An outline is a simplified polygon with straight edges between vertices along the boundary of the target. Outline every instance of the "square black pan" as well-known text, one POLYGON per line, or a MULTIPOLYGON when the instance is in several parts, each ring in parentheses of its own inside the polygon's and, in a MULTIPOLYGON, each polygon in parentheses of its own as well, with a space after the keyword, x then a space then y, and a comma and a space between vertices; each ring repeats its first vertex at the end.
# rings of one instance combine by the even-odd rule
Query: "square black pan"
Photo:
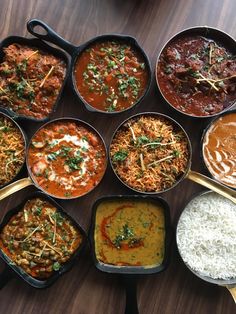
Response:
POLYGON ((15 119, 25 120, 29 120, 37 122, 44 122, 48 120, 53 112, 55 112, 57 108, 60 101, 63 89, 68 77, 70 69, 70 59, 64 52, 49 45, 39 39, 34 39, 36 38, 30 39, 26 38, 17 36, 12 36, 5 38, 0 44, 0 63, 2 62, 4 57, 4 53, 3 48, 5 48, 12 44, 18 44, 25 45, 31 47, 35 47, 58 58, 59 58, 65 62, 66 68, 66 72, 65 77, 58 95, 56 100, 48 117, 42 119, 38 119, 18 114, 15 112, 7 108, 3 107, 0 106, 0 111, 7 113, 9 115, 15 119))
POLYGON ((82 228, 71 216, 67 214, 61 206, 50 197, 41 192, 38 191, 31 194, 20 204, 14 208, 8 211, 4 217, 0 225, 0 232, 9 221, 11 217, 18 213, 24 206, 27 201, 31 199, 39 197, 40 198, 51 203, 52 205, 56 207, 59 212, 65 217, 72 222, 76 229, 78 229, 82 236, 82 242, 79 247, 65 264, 63 264, 59 271, 54 272, 50 277, 44 280, 40 280, 33 277, 28 274, 22 269, 18 266, 14 264, 8 256, 0 249, 0 256, 7 265, 4 271, 0 275, 0 289, 4 287, 12 276, 17 275, 23 280, 30 285, 35 288, 44 288, 48 287, 54 283, 61 275, 70 270, 75 263, 78 257, 85 245, 87 241, 87 237, 85 232, 82 228))
POLYGON ((125 314, 138 314, 137 295, 137 280, 140 275, 158 273, 166 269, 169 263, 170 255, 170 250, 172 234, 172 231, 170 219, 170 210, 169 206, 166 201, 159 197, 146 196, 142 195, 120 195, 116 196, 106 196, 99 199, 94 203, 92 210, 92 218, 89 235, 93 259, 95 265, 98 270, 108 273, 119 274, 120 276, 126 291, 126 301, 125 314), (148 201, 162 206, 164 210, 165 224, 165 237, 164 258, 162 264, 151 267, 135 266, 118 266, 101 263, 96 257, 95 248, 95 242, 94 238, 96 217, 96 212, 99 205, 100 204, 105 201, 111 201, 109 200, 115 201, 113 200, 121 201, 119 200, 144 201, 148 201))

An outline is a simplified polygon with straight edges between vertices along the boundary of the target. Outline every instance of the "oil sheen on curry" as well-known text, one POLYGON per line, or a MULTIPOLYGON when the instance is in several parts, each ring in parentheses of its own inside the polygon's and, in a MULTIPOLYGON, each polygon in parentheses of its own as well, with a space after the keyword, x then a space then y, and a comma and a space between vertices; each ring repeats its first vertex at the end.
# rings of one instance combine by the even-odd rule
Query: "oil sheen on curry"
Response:
POLYGON ((233 188, 236 188, 236 112, 231 112, 233 113, 228 113, 220 117, 212 123, 210 127, 207 131, 204 138, 203 143, 203 155, 204 161, 208 169, 214 178, 222 183, 227 185, 233 188))
POLYGON ((20 267, 28 274, 38 279, 43 279, 47 278, 60 269, 70 258, 75 252, 82 242, 82 236, 79 231, 69 219, 56 209, 57 208, 49 202, 38 197, 28 200, 18 213, 14 215, 1 231, 0 236, 0 249, 10 258, 12 263, 20 267))
POLYGON ((47 124, 36 133, 32 138, 28 153, 28 164, 34 181, 46 192, 56 197, 63 198, 74 198, 85 194, 91 190, 99 183, 103 176, 106 168, 106 153, 104 144, 96 132, 82 124, 77 123, 72 120, 59 120, 47 124))
POLYGON ((75 77, 78 90, 83 99, 91 106, 101 111, 108 112, 115 112, 122 111, 134 105, 144 93, 146 89, 148 80, 148 74, 143 57, 134 49, 125 42, 119 41, 107 41, 103 42, 99 42, 91 45, 80 55, 75 66, 75 77))
POLYGON ((107 200, 99 204, 96 212, 95 231, 95 247, 96 257, 99 262, 119 266, 141 266, 150 267, 160 265, 164 259, 165 227, 165 223, 163 207, 155 203, 149 201, 117 200, 107 200))
POLYGON ((187 114, 194 116, 207 116, 216 114, 231 106, 236 101, 236 91, 235 87, 236 77, 236 60, 234 55, 224 47, 213 40, 199 36, 191 37, 185 36, 174 40, 164 48, 160 56, 157 67, 157 78, 160 89, 168 102, 177 109, 187 114))
POLYGON ((65 76, 66 70, 65 62, 59 58, 53 55, 33 47, 17 44, 12 44, 3 49, 5 54, 2 63, 0 63, 0 106, 11 110, 19 115, 30 117, 36 119, 43 119, 48 117, 52 111, 55 103, 61 90, 65 76))

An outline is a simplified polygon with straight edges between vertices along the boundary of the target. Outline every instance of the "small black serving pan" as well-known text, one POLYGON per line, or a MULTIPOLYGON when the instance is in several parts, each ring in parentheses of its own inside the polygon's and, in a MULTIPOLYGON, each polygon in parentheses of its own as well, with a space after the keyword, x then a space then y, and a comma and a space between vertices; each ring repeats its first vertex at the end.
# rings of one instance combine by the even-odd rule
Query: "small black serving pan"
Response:
POLYGON ((23 178, 8 185, 3 188, 0 189, 0 200, 1 200, 26 187, 30 185, 34 185, 39 189, 43 191, 46 194, 52 197, 54 197, 60 199, 73 199, 84 196, 85 195, 91 192, 101 181, 105 174, 106 168, 103 175, 100 181, 95 185, 89 191, 84 194, 78 196, 72 197, 61 197, 49 193, 40 186, 34 178, 32 174, 31 168, 28 159, 28 154, 31 144, 32 141, 34 137, 37 132, 45 127, 50 124, 52 124, 58 121, 65 122, 69 122, 67 121, 73 122, 78 125, 82 125, 82 126, 96 134, 103 144, 103 145, 105 152, 105 158, 104 162, 107 168, 107 151, 105 143, 101 135, 100 134, 93 126, 86 122, 78 119, 64 117, 66 118, 62 118, 54 119, 42 125, 34 134, 31 138, 27 146, 26 153, 26 165, 29 177, 23 178))
POLYGON ((93 260, 96 268, 103 272, 108 273, 116 274, 120 275, 126 289, 126 303, 125 314, 134 314, 138 313, 137 299, 136 292, 137 279, 142 275, 159 273, 165 270, 169 264, 170 254, 170 248, 172 235, 172 231, 170 217, 170 209, 168 203, 163 199, 159 197, 155 197, 140 195, 119 195, 115 196, 107 196, 99 198, 94 204, 92 208, 92 217, 89 235, 93 260), (94 233, 95 235, 96 212, 99 205, 100 204, 105 201, 112 201, 116 200, 118 201, 122 200, 141 201, 148 201, 162 206, 164 210, 165 224, 165 237, 164 258, 162 264, 151 267, 137 266, 118 266, 106 264, 101 262, 96 258, 94 233))
POLYGON ((24 141, 24 146, 25 150, 24 155, 24 162, 19 170, 13 178, 9 181, 3 185, 0 185, 0 189, 6 186, 19 178, 22 173, 24 168, 25 168, 26 153, 27 145, 27 137, 24 131, 15 120, 8 115, 2 112, 4 111, 0 110, 0 117, 3 116, 10 120, 16 127, 21 133, 24 141))
POLYGON ((24 120, 28 120, 36 122, 44 122, 48 120, 49 120, 51 114, 56 111, 58 104, 60 101, 62 92, 64 88, 65 83, 69 74, 70 64, 70 60, 66 54, 62 51, 51 46, 38 39, 32 38, 34 39, 28 39, 23 37, 15 36, 9 36, 2 41, 0 45, 0 62, 2 62, 3 61, 4 53, 3 49, 7 47, 12 44, 18 44, 25 45, 31 47, 35 47, 54 56, 59 58, 65 62, 66 66, 66 72, 64 80, 59 93, 53 107, 51 112, 48 117, 41 119, 36 119, 36 118, 18 114, 18 113, 14 112, 11 110, 4 107, 0 107, 1 111, 6 113, 16 120, 17 119, 24 120))
POLYGON ((179 248, 178 241, 177 236, 178 238, 178 233, 179 223, 181 219, 181 216, 184 212, 189 203, 197 197, 200 196, 212 193, 214 193, 215 192, 208 190, 203 191, 192 196, 183 209, 183 210, 178 220, 176 230, 176 238, 177 248, 181 258, 186 267, 195 275, 206 282, 220 286, 227 288, 228 290, 231 294, 233 298, 235 303, 236 303, 236 278, 226 279, 214 279, 208 276, 204 275, 199 272, 198 272, 193 269, 185 262, 183 257, 179 248))
POLYGON ((30 33, 36 37, 40 39, 54 44, 62 49, 68 53, 72 57, 69 77, 70 85, 78 99, 82 102, 87 110, 93 112, 97 112, 111 115, 120 113, 129 110, 138 104, 145 96, 149 90, 151 83, 152 75, 151 66, 148 58, 145 52, 140 46, 137 41, 134 37, 125 35, 117 34, 108 34, 102 35, 95 37, 83 44, 79 46, 75 46, 61 37, 52 29, 46 24, 40 20, 36 19, 31 19, 27 24, 27 28, 30 33), (96 42, 107 41, 105 40, 111 41, 113 40, 125 42, 135 49, 143 57, 146 67, 148 74, 148 78, 147 86, 142 96, 130 107, 122 111, 114 112, 107 112, 96 109, 83 99, 79 92, 77 88, 74 74, 76 62, 81 53, 85 50, 92 44, 96 42), (38 28, 42 28, 45 34, 40 33, 35 30, 36 26, 38 28))
POLYGON ((218 116, 216 117, 212 120, 210 122, 203 131, 202 133, 201 142, 201 149, 200 154, 202 162, 204 166, 204 167, 208 173, 210 177, 217 181, 218 182, 232 189, 236 189, 236 186, 235 188, 224 183, 216 179, 210 171, 209 168, 208 168, 204 158, 203 147, 204 140, 207 133, 211 126, 219 119, 223 116, 233 113, 235 114, 236 113, 236 109, 232 109, 234 110, 231 110, 224 112, 218 116))
POLYGON ((7 265, 3 271, 0 275, 0 289, 4 287, 12 277, 16 274, 23 280, 31 286, 35 288, 46 288, 52 285, 61 275, 70 270, 75 263, 78 257, 85 245, 87 240, 87 237, 85 232, 82 228, 71 216, 67 214, 61 206, 48 196, 41 192, 38 191, 33 193, 28 197, 20 204, 6 213, 0 225, 0 232, 9 221, 11 217, 18 213, 23 207, 26 202, 31 199, 38 197, 47 201, 57 208, 60 213, 71 221, 76 228, 78 229, 82 236, 82 242, 78 249, 74 253, 71 257, 58 271, 53 273, 50 277, 44 280, 40 280, 33 277, 28 274, 22 269, 18 266, 14 264, 8 256, 0 249, 0 257, 7 265))
POLYGON ((236 43, 235 39, 225 32, 219 29, 207 26, 197 26, 188 28, 182 30, 174 35, 165 43, 160 52, 157 58, 155 70, 156 83, 159 90, 162 96, 166 103, 170 107, 175 111, 179 112, 184 115, 191 118, 196 119, 204 119, 210 118, 219 114, 225 112, 234 106, 236 102, 236 100, 230 105, 219 112, 212 114, 204 116, 199 116, 187 113, 180 110, 175 107, 172 103, 167 100, 160 86, 157 73, 158 71, 158 65, 162 54, 165 49, 173 42, 183 37, 187 36, 191 37, 198 36, 214 40, 218 44, 223 46, 235 55, 236 53, 236 43))

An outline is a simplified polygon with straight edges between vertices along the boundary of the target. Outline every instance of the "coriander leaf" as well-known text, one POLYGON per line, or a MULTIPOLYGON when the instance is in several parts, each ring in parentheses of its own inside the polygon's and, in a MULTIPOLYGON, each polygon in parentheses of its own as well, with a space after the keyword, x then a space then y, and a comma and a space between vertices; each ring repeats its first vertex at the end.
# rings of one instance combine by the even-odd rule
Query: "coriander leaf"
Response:
POLYGON ((141 136, 137 138, 137 142, 139 145, 148 143, 151 141, 147 138, 149 137, 147 137, 143 135, 144 136, 141 136))
POLYGON ((123 150, 120 150, 114 154, 112 159, 113 159, 114 162, 124 161, 127 157, 128 156, 128 152, 126 150, 122 149, 123 150))
POLYGON ((180 151, 179 150, 175 150, 174 149, 173 154, 175 157, 179 157, 180 155, 180 151))
POLYGON ((78 153, 76 157, 72 157, 68 158, 65 162, 65 164, 69 166, 70 170, 78 170, 80 169, 80 165, 84 159, 83 159, 78 153))

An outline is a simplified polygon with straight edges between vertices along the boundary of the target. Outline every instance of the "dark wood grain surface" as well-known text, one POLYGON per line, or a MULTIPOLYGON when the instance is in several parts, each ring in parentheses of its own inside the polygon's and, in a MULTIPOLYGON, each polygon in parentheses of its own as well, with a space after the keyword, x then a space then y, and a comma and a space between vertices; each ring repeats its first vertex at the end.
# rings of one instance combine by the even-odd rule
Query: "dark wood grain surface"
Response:
MULTIPOLYGON (((236 0, 131 0, 122 1, 114 0, 22 0, 18 1, 10 0, 1 0, 0 19, 0 40, 10 35, 17 35, 31 37, 26 31, 26 22, 32 18, 42 19, 58 32, 62 36, 76 45, 80 45, 95 36, 105 33, 120 33, 134 35, 149 57, 154 71, 157 56, 164 43, 174 34, 184 28, 199 25, 207 25, 219 28, 236 38, 236 0)), ((0 313, 74 313, 119 314, 124 312, 125 302, 124 287, 117 276, 104 274, 95 269, 88 247, 85 252, 70 272, 62 276, 51 288, 41 291, 33 289, 18 278, 13 279, 9 284, 0 291, 0 313)), ((207 313, 228 314, 235 313, 235 305, 230 295, 225 288, 208 284, 195 277, 185 266, 178 255, 175 243, 173 243, 171 253, 171 263, 167 270, 160 274, 140 277, 138 288, 138 302, 140 313, 180 314, 187 313, 209 314, 207 313)), ((193 148, 192 169, 200 172, 205 173, 200 156, 200 141, 202 130, 209 123, 209 119, 195 120, 182 116, 167 108, 158 91, 154 79, 149 93, 138 107, 130 111, 111 118, 87 112, 71 91, 70 86, 66 86, 61 102, 54 117, 73 116, 84 120, 90 123, 98 129, 108 145, 112 133, 120 122, 131 115, 138 112, 151 111, 163 112, 173 117, 183 125, 190 136, 193 148)), ((94 201, 100 196, 110 194, 132 194, 127 188, 122 187, 109 167, 101 185, 88 195, 77 200, 60 202, 69 213, 87 230, 90 223, 91 207, 94 201)), ((171 208, 171 219, 174 227, 185 203, 190 199, 192 195, 204 189, 186 179, 175 188, 167 193, 162 194, 163 198, 167 200, 171 208)), ((31 187, 15 194, 0 203, 0 219, 11 208, 17 204, 35 188, 31 187)), ((39 123, 20 123, 29 136, 41 125, 39 123)), ((4 264, 0 262, 0 269, 4 269, 4 264)))

